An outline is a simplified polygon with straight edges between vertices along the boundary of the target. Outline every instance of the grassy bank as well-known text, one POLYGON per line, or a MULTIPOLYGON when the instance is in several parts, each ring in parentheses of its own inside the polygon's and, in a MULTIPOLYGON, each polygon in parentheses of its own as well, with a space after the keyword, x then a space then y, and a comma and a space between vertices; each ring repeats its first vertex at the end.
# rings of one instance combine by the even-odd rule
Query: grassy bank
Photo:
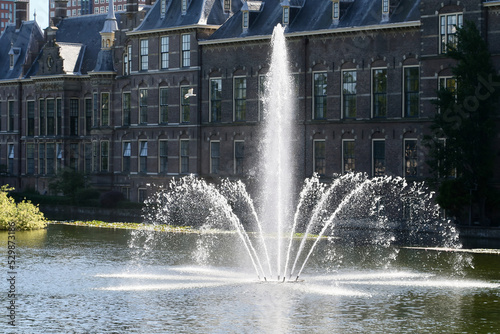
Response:
POLYGON ((118 222, 107 222, 95 220, 90 221, 52 221, 48 224, 58 224, 78 226, 94 227, 103 228, 123 229, 146 230, 168 232, 197 233, 198 231, 189 226, 184 226, 160 225, 156 225, 140 223, 118 222))

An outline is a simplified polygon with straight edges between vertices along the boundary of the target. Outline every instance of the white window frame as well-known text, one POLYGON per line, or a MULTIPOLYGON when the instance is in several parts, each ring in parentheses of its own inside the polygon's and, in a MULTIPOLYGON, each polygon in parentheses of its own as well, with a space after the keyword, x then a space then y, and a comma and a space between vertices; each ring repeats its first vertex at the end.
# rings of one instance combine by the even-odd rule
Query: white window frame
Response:
POLYGON ((315 173, 317 168, 316 163, 316 143, 323 142, 324 144, 325 154, 324 158, 325 162, 325 167, 324 165, 325 171, 325 173, 319 175, 326 175, 326 139, 314 139, 313 142, 313 164, 313 173, 315 173))
POLYGON ((384 175, 387 175, 387 170, 386 145, 386 140, 382 138, 378 139, 372 139, 371 161, 371 171, 372 177, 376 177, 375 174, 375 165, 374 161, 375 153, 374 149, 375 145, 375 142, 384 142, 384 175))
POLYGON ((402 79, 402 90, 403 94, 402 99, 402 117, 405 118, 418 118, 420 114, 420 65, 409 65, 407 66, 403 66, 402 79), (419 84, 418 97, 418 112, 417 116, 410 116, 406 115, 406 84, 406 76, 405 74, 407 69, 411 69, 409 68, 417 68, 418 70, 418 80, 419 84))
POLYGON ((220 140, 211 140, 210 143, 209 153, 210 155, 210 174, 220 174, 220 165, 221 167, 220 160, 220 156, 221 158, 220 151, 220 140), (214 157, 212 155, 212 144, 215 144, 216 142, 219 146, 219 156, 217 157, 218 161, 218 169, 215 173, 214 170, 213 161, 214 157))
MULTIPOLYGON (((342 149, 341 147, 342 153, 342 174, 346 174, 347 173, 345 169, 345 158, 344 160, 345 154, 345 150, 344 143, 347 142, 353 142, 355 146, 356 141, 354 140, 356 139, 342 139, 342 149)), ((355 166, 353 171, 357 170, 356 169, 355 166)), ((354 158, 354 161, 356 161, 356 158, 354 158)), ((351 172, 350 170, 349 172, 351 172)))

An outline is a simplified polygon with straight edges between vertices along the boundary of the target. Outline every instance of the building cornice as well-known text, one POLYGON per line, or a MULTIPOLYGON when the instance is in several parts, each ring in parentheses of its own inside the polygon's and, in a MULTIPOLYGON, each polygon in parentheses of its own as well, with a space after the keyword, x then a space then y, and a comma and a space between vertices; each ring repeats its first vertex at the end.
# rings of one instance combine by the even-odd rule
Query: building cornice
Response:
POLYGON ((483 2, 483 6, 486 7, 493 7, 500 6, 500 1, 489 1, 487 2, 483 2))
MULTIPOLYGON (((365 32, 396 29, 419 28, 422 22, 418 21, 413 21, 398 23, 381 24, 365 26, 325 29, 310 31, 305 31, 289 33, 285 33, 285 37, 302 37, 320 35, 325 35, 346 34, 356 32, 365 32)), ((210 45, 232 43, 266 40, 271 39, 271 35, 260 35, 258 36, 244 37, 199 41, 199 45, 210 45)))
POLYGON ((45 81, 64 80, 69 80, 67 79, 74 80, 80 80, 89 78, 89 76, 87 75, 81 75, 65 74, 62 74, 58 75, 49 75, 37 76, 33 76, 28 79, 35 82, 38 81, 45 81))
POLYGON ((125 35, 130 36, 144 35, 162 33, 167 32, 178 31, 182 31, 196 29, 211 29, 215 30, 221 27, 219 26, 221 25, 212 25, 194 24, 196 25, 191 25, 174 27, 164 28, 149 30, 131 31, 127 31, 125 35))

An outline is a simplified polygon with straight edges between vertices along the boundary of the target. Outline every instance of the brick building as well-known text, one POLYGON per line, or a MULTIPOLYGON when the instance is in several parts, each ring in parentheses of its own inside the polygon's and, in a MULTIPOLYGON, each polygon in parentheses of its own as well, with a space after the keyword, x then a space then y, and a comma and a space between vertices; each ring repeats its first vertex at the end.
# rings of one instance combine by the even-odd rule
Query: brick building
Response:
MULTIPOLYGON (((453 85, 452 62, 443 53, 445 43, 453 42, 455 27, 467 19, 475 22, 489 43, 495 66, 500 69, 500 1, 465 0, 444 2, 425 0, 314 0, 271 2, 251 1, 161 0, 143 5, 136 0, 128 0, 125 12, 114 12, 116 3, 108 3, 105 14, 68 17, 67 1, 55 1, 53 24, 42 33, 35 22, 24 22, 21 29, 31 41, 20 46, 27 56, 14 64, 11 71, 0 70, 0 165, 4 169, 0 181, 20 189, 30 187, 42 192, 47 190, 49 180, 61 168, 70 167, 88 174, 94 186, 103 190, 117 189, 134 201, 143 200, 155 185, 166 184, 170 178, 192 173, 208 178, 231 177, 247 179, 254 176, 262 113, 260 100, 270 52, 269 43, 273 28, 278 23, 285 25, 296 95, 295 100, 297 122, 296 155, 298 177, 302 179, 316 172, 325 176, 352 171, 366 172, 370 175, 395 175, 423 179, 429 174, 422 138, 427 133, 436 108, 432 103, 439 85, 453 85)), ((0 61, 6 62, 12 49, 3 35, 0 39, 0 61)))

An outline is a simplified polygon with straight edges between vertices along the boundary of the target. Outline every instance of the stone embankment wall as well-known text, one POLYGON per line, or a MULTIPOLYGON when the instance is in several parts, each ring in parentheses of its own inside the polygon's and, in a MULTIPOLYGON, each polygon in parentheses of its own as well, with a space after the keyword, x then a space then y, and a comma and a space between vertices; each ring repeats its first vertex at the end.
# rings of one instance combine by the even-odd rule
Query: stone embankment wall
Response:
POLYGON ((112 222, 142 222, 141 209, 128 209, 118 208, 110 209, 90 207, 64 206, 62 205, 59 206, 53 205, 40 205, 40 209, 49 220, 63 220, 67 221, 72 220, 96 220, 112 222))

